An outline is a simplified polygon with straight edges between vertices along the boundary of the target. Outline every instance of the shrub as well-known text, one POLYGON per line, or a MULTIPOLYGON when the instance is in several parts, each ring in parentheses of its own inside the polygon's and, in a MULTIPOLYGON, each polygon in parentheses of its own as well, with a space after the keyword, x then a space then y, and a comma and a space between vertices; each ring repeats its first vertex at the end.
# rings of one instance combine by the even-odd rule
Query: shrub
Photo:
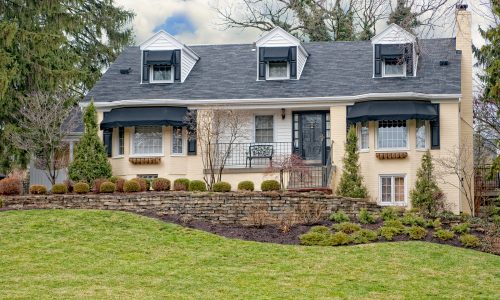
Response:
POLYGON ((90 191, 90 187, 88 183, 84 182, 79 182, 75 184, 73 189, 75 193, 80 194, 85 194, 89 192, 90 191))
POLYGON ((29 190, 30 194, 38 195, 42 195, 47 193, 47 188, 43 185, 32 185, 29 190))
POLYGON ((331 233, 329 228, 325 226, 314 226, 308 231, 311 232, 312 232, 324 234, 331 233))
POLYGON ((116 181, 120 178, 117 176, 112 176, 110 177, 109 177, 108 181, 116 184, 116 181))
POLYGON ((310 246, 331 246, 332 244, 332 234, 330 233, 323 233, 311 231, 308 232, 299 236, 300 243, 301 245, 310 246))
POLYGON ((195 191, 202 192, 207 191, 206 185, 204 181, 200 180, 192 180, 194 181, 190 181, 189 186, 189 191, 195 191))
POLYGON ((152 184, 152 180, 148 178, 143 178, 145 182, 146 186, 146 187, 144 191, 150 191, 151 189, 152 184))
POLYGON ((336 223, 349 222, 350 220, 349 216, 342 210, 338 210, 336 213, 332 213, 329 218, 331 221, 336 223))
POLYGON ((174 190, 177 191, 187 191, 189 187, 189 183, 190 183, 189 179, 183 178, 179 178, 174 181, 174 190))
POLYGON ((213 186, 213 191, 216 192, 230 192, 231 190, 231 185, 227 182, 220 181, 220 182, 215 183, 213 186))
POLYGON ((152 187, 154 191, 166 191, 170 190, 170 186, 171 184, 170 180, 169 180, 165 178, 155 178, 152 182, 152 187))
POLYGON ((360 230, 361 228, 361 226, 357 224, 348 222, 342 222, 344 223, 335 224, 334 223, 333 228, 337 231, 343 232, 349 234, 360 230))
POLYGON ((467 233, 470 231, 469 224, 467 223, 463 223, 456 225, 452 227, 452 231, 458 234, 462 234, 467 233))
POLYGON ((454 234, 452 231, 441 229, 440 229, 436 231, 433 236, 441 240, 446 241, 454 238, 454 234))
POLYGON ((413 213, 405 213, 402 219, 401 220, 404 225, 413 226, 425 226, 425 222, 426 223, 424 218, 413 213))
POLYGON ((384 207, 381 212, 381 216, 383 220, 384 221, 397 219, 398 218, 398 214, 396 210, 392 207, 384 207))
POLYGON ((432 227, 437 230, 437 229, 441 228, 442 225, 441 220, 440 218, 436 218, 433 222, 432 220, 432 227))
POLYGON ((462 245, 466 247, 473 248, 478 247, 480 244, 480 240, 475 236, 471 234, 462 234, 459 239, 462 245))
POLYGON ((124 182, 123 188, 124 192, 128 193, 139 192, 141 191, 141 187, 139 182, 136 180, 132 180, 134 179, 126 181, 124 182))
POLYGON ((362 229, 352 234, 351 238, 352 240, 355 244, 359 244, 371 242, 377 240, 378 236, 377 232, 367 229, 362 229))
POLYGON ((4 201, 2 197, 0 197, 0 207, 1 209, 4 205, 4 201))
POLYGON ((402 232, 402 230, 401 229, 394 227, 384 226, 379 229, 379 235, 383 237, 388 241, 392 241, 394 238, 396 236, 402 232))
POLYGON ((19 195, 21 194, 23 189, 21 180, 17 178, 5 178, 7 179, 0 180, 0 194, 3 195, 19 195))
POLYGON ((116 180, 115 187, 116 192, 124 192, 124 184, 126 180, 122 178, 120 178, 116 180))
POLYGON ((74 182, 70 180, 66 180, 63 182, 66 187, 67 191, 67 192, 71 193, 73 192, 74 182))
POLYGON ((444 198, 444 194, 438 186, 435 178, 433 174, 433 169, 432 158, 429 150, 422 156, 421 165, 417 172, 417 177, 414 189, 410 190, 410 196, 413 207, 418 209, 423 212, 430 214, 435 213, 443 208, 444 204, 443 202, 444 198))
POLYGON ((54 194, 66 194, 68 191, 67 186, 65 184, 61 183, 57 184, 54 184, 52 187, 51 192, 54 194))
POLYGON ((350 243, 351 241, 351 239, 348 234, 347 234, 343 232, 337 232, 332 235, 331 236, 331 245, 335 246, 338 245, 345 245, 350 243))
POLYGON ((243 181, 238 184, 238 190, 243 191, 254 191, 254 183, 251 181, 243 181))
POLYGON ((415 225, 408 228, 407 228, 406 232, 411 240, 420 240, 424 238, 427 234, 427 230, 424 228, 420 226, 415 226, 415 225))
POLYGON ((364 208, 360 210, 360 213, 358 217, 359 222, 363 224, 372 224, 376 222, 376 218, 371 214, 368 212, 366 208, 364 208))
POLYGON ((114 193, 116 189, 116 187, 114 183, 109 181, 105 182, 103 182, 100 187, 100 192, 103 193, 114 193))
POLYGON ((147 185, 147 181, 143 178, 134 178, 130 180, 135 181, 139 184, 140 188, 140 190, 138 191, 142 192, 146 191, 148 187, 147 185))
POLYGON ((92 191, 95 193, 100 193, 100 187, 102 183, 107 182, 107 179, 101 178, 97 179, 95 179, 93 183, 92 191))
POLYGON ((261 183, 261 190, 264 191, 278 191, 281 189, 280 184, 278 181, 274 180, 266 180, 261 183))
POLYGON ((498 215, 494 216, 492 218, 493 223, 499 226, 500 226, 500 216, 498 215))
POLYGON ((405 228, 401 221, 399 220, 386 220, 388 221, 384 221, 383 226, 386 227, 390 227, 399 229, 401 231, 405 228))

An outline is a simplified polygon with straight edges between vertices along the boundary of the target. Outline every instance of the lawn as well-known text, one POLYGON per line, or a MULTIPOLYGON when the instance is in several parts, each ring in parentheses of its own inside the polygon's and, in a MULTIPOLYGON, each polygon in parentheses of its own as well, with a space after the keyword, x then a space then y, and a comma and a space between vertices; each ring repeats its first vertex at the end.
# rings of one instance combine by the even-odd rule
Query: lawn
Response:
POLYGON ((124 212, 71 210, 0 211, 0 298, 154 298, 187 299, 206 298, 217 299, 252 298, 257 299, 294 298, 298 299, 355 298, 390 299, 453 298, 457 299, 480 298, 500 299, 500 257, 472 250, 422 242, 379 243, 345 247, 319 247, 289 246, 233 240, 124 212))

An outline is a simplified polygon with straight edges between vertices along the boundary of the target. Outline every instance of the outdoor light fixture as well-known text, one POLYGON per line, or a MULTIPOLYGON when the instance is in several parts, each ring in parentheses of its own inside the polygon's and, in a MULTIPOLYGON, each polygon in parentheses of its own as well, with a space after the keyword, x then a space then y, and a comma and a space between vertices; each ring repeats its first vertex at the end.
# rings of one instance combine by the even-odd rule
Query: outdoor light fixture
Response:
POLYGON ((281 110, 281 116, 283 120, 285 119, 286 115, 286 111, 283 107, 281 110))

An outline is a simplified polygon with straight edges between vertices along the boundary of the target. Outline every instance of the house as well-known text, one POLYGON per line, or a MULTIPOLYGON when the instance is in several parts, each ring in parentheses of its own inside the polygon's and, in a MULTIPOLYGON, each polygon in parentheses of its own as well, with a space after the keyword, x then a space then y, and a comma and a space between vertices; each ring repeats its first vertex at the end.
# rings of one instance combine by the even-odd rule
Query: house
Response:
MULTIPOLYGON (((261 181, 277 174, 268 174, 269 158, 295 153, 299 155, 310 172, 307 180, 290 174, 286 182, 289 188, 328 187, 334 189, 341 175, 347 127, 353 125, 358 128, 361 171, 372 200, 384 205, 409 206, 409 190, 414 184, 422 155, 428 148, 436 158, 461 145, 472 145, 472 66, 470 13, 462 6, 457 9, 456 38, 420 39, 393 24, 369 41, 303 43, 277 26, 251 44, 187 46, 162 30, 139 46, 126 48, 85 98, 83 107, 93 99, 114 175, 130 178, 134 176, 201 179, 204 172, 199 148, 184 122, 186 112, 207 110, 224 107, 247 112, 249 125, 246 136, 233 146, 222 178, 235 186, 241 180, 253 180, 258 188, 261 181)), ((442 185, 450 208, 455 212, 467 210, 468 206, 457 188, 452 185, 442 185)), ((220 143, 221 149, 228 146, 220 143)))

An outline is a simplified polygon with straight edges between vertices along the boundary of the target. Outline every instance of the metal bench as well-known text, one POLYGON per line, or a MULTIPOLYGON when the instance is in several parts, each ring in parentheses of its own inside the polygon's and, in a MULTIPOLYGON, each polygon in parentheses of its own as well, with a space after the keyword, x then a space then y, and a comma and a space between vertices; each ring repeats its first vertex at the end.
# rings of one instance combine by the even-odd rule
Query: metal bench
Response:
POLYGON ((252 160, 255 159, 269 159, 271 165, 272 163, 272 159, 274 150, 273 149, 273 145, 250 145, 249 147, 249 151, 247 152, 246 163, 246 167, 248 164, 251 169, 252 165, 252 160))

